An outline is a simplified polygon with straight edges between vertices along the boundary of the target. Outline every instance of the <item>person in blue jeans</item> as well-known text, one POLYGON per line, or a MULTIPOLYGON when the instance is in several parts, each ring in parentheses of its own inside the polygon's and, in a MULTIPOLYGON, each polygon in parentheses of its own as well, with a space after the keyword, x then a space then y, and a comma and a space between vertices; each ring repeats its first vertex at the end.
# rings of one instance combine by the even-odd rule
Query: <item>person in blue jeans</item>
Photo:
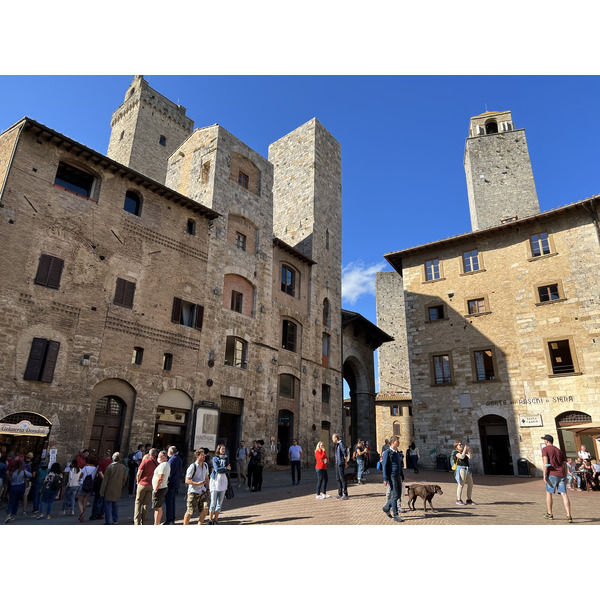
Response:
POLYGON ((363 440, 359 440, 355 452, 355 456, 357 464, 357 480, 358 484, 364 484, 366 483, 363 478, 365 467, 366 451, 363 440))
POLYGON ((112 456, 112 462, 105 470, 99 493, 104 498, 104 516, 106 525, 117 524, 119 519, 118 508, 118 502, 127 483, 127 469, 121 460, 121 456, 119 452, 115 452, 112 456))
POLYGON ((7 509, 7 517, 3 523, 7 523, 14 520, 18 509, 19 503, 23 500, 25 489, 26 478, 31 478, 32 476, 30 472, 24 469, 23 462, 19 460, 14 462, 11 469, 8 480, 10 481, 9 499, 7 509))
POLYGON ((294 439, 291 446, 289 448, 288 455, 291 465, 292 485, 299 485, 301 478, 301 460, 303 452, 296 439, 294 439))
POLYGON ((61 488, 62 482, 61 468, 59 463, 54 462, 52 465, 49 472, 44 480, 44 487, 42 493, 40 505, 40 513, 37 517, 37 519, 50 519, 50 515, 53 503, 61 488))
POLYGON ((175 512, 176 495, 179 489, 183 466, 182 460, 178 455, 176 446, 171 446, 168 450, 170 472, 165 500, 166 508, 166 520, 163 525, 174 525, 176 517, 175 512))
POLYGON ((34 479, 32 495, 33 509, 34 515, 39 513, 42 489, 44 481, 49 472, 48 464, 44 460, 34 472, 34 479))
POLYGON ((403 469, 403 454, 398 450, 399 442, 399 438, 393 435, 390 439, 390 448, 383 454, 383 464, 382 468, 384 483, 385 486, 391 488, 391 495, 382 509, 385 514, 397 522, 402 522, 402 519, 398 513, 398 500, 401 496, 402 482, 404 478, 403 469))

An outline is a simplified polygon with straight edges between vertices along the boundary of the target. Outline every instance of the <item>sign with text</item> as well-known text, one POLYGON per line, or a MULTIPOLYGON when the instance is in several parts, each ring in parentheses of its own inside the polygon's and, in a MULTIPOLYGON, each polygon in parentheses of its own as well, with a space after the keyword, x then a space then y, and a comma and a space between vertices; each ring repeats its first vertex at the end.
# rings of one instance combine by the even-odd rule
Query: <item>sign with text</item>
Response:
POLYGON ((0 423, 0 434, 17 435, 40 436, 44 437, 48 435, 50 428, 42 426, 34 426, 28 421, 24 420, 17 424, 0 423))
POLYGON ((218 421, 219 411, 215 409, 205 408, 197 408, 196 423, 194 439, 194 449, 203 448, 208 448, 215 451, 218 431, 218 421))
POLYGON ((527 415, 519 414, 519 425, 522 427, 539 427, 543 426, 542 418, 542 414, 532 415, 527 415))

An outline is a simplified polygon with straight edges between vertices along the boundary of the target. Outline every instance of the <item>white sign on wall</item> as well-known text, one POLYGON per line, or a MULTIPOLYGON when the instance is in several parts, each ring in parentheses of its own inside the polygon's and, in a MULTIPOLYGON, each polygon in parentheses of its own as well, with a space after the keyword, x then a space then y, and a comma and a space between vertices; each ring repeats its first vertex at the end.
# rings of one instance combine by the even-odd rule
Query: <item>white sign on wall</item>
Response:
POLYGON ((539 427, 543 426, 542 418, 542 414, 532 415, 525 415, 519 414, 519 425, 522 427, 539 427))
POLYGON ((209 448, 209 450, 215 450, 218 430, 218 417, 219 413, 217 409, 198 408, 197 411, 195 432, 194 441, 194 449, 203 448, 209 448))

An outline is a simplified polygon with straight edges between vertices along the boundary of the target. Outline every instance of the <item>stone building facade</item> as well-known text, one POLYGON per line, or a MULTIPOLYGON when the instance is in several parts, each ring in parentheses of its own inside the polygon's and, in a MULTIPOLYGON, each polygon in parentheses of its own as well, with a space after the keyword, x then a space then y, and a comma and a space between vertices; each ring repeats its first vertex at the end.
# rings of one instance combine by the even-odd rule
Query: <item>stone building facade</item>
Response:
MULTIPOLYGON (((524 474, 527 465, 517 459, 526 459, 536 474, 541 474, 541 436, 550 433, 569 456, 575 456, 582 442, 597 458, 600 415, 600 282, 596 274, 600 246, 597 196, 539 214, 527 176, 523 185, 528 191, 523 195, 508 193, 501 212, 497 211, 502 195, 489 197, 476 204, 472 232, 385 255, 397 273, 396 293, 404 307, 416 443, 423 455, 434 449, 437 454, 449 454, 455 439, 468 440, 473 450, 475 471, 491 474, 524 474)), ((494 174, 482 158, 477 169, 468 170, 470 190, 483 174, 492 181, 494 174)), ((519 132, 482 132, 481 136, 494 138, 519 132)), ((386 358, 381 367, 380 376, 391 371, 386 358)), ((495 158, 498 143, 494 141, 487 146, 495 158)), ((514 171, 528 172, 527 164, 514 165, 514 171)), ((400 324, 387 330, 396 337, 400 324)), ((529 162, 528 156, 522 152, 519 161, 529 162)), ((498 168, 507 167, 502 159, 498 168)))
POLYGON ((87 445, 100 454, 109 449, 128 452, 140 443, 174 444, 187 451, 224 442, 232 454, 240 440, 264 439, 267 465, 287 462, 287 449, 293 436, 309 448, 342 427, 341 252, 341 154, 339 144, 315 118, 270 146, 267 160, 218 125, 195 129, 183 110, 151 88, 142 77, 135 77, 114 117, 108 156, 104 156, 26 117, 0 135, 0 271, 4 285, 0 293, 0 328, 3 342, 0 352, 0 439, 37 452, 53 447, 63 462, 87 445))

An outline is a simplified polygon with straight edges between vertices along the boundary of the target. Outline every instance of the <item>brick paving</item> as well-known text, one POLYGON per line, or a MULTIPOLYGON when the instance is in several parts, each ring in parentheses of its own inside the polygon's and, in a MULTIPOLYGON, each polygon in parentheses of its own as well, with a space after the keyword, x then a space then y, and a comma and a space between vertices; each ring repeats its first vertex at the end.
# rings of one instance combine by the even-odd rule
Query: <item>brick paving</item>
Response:
MULTIPOLYGON (((289 471, 264 472, 263 491, 254 493, 238 488, 234 479, 235 498, 224 502, 220 525, 387 525, 403 527, 417 525, 567 525, 563 503, 559 496, 555 497, 554 521, 544 520, 541 515, 546 512, 544 486, 541 479, 474 475, 473 499, 477 506, 456 506, 456 485, 450 472, 422 471, 418 474, 407 473, 405 483, 433 483, 441 486, 444 495, 435 495, 433 502, 436 512, 424 514, 419 498, 416 504, 417 510, 402 514, 404 523, 395 523, 381 511, 385 501, 385 490, 380 472, 372 468, 365 485, 348 484, 349 500, 341 501, 335 498, 337 490, 333 472, 329 472, 329 499, 315 500, 316 477, 313 469, 303 469, 301 485, 292 486, 289 471)), ((600 522, 600 492, 576 492, 568 492, 575 524, 595 524, 600 522)), ((31 516, 19 516, 7 526, 69 524, 79 526, 75 517, 60 515, 61 502, 56 501, 53 506, 51 520, 37 520, 31 516)), ((120 525, 132 524, 134 500, 124 494, 120 501, 120 525)), ((177 524, 182 524, 185 509, 185 487, 183 483, 177 501, 177 524)), ((101 526, 103 521, 84 521, 85 526, 101 526)), ((4 520, 6 505, 4 501, 0 514, 4 520)), ((407 496, 403 496, 402 503, 406 509, 407 496)), ((153 514, 150 510, 149 525, 153 514)))

